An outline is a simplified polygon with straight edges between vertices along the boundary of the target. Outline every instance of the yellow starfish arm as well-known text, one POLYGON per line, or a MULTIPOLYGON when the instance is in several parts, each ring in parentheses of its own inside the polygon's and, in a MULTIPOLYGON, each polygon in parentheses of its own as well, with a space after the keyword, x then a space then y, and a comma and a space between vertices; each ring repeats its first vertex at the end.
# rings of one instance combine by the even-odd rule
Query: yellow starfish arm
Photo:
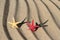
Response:
POLYGON ((13 24, 14 23, 8 22, 9 24, 13 24))
POLYGON ((12 26, 11 26, 11 28, 16 28, 12 26))
POLYGON ((12 18, 14 23, 15 23, 15 21, 14 17, 12 18))
POLYGON ((16 22, 16 24, 17 24, 21 22, 16 22))
POLYGON ((18 28, 18 26, 14 26, 17 28, 18 28))
POLYGON ((15 25, 14 27, 12 24, 11 28, 19 28, 15 25))

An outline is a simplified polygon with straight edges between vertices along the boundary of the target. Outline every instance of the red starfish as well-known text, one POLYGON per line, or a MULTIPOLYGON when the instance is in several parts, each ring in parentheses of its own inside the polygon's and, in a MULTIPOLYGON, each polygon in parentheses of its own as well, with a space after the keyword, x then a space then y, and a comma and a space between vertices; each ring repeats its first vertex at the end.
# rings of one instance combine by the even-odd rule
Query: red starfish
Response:
POLYGON ((27 25, 28 25, 30 30, 34 32, 36 29, 37 28, 39 27, 36 25, 34 25, 34 20, 32 20, 32 23, 27 23, 27 25))

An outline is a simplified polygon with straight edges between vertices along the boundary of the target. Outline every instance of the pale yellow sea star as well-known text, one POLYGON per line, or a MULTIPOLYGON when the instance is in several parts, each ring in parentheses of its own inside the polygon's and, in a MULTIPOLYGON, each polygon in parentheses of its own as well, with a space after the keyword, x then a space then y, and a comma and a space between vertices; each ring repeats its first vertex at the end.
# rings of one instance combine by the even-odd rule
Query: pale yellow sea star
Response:
POLYGON ((20 22, 15 22, 14 17, 12 21, 13 22, 7 22, 13 26, 10 27, 14 28, 18 28, 17 24, 20 22))

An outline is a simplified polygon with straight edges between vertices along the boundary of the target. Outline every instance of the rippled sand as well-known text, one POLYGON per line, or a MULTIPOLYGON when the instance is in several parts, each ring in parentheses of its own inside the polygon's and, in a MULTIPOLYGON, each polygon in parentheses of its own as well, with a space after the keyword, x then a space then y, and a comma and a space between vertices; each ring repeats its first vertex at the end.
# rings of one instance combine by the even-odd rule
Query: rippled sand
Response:
POLYGON ((0 0, 0 40, 60 40, 60 1, 58 0, 0 0), (49 21, 45 24, 49 26, 42 28, 44 27, 39 28, 37 31, 33 32, 30 30, 28 30, 28 26, 25 24, 20 28, 19 29, 11 28, 11 25, 6 22, 10 21, 11 22, 13 17, 14 17, 16 21, 20 21, 21 22, 26 16, 27 18, 26 22, 27 21, 32 21, 30 20, 34 19, 34 21, 40 23, 46 21, 47 20, 49 21))

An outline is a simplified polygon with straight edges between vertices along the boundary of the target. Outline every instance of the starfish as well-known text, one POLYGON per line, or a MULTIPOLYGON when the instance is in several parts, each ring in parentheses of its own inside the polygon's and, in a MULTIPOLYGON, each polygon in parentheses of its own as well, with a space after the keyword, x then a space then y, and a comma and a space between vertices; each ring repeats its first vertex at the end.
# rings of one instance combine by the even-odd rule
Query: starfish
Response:
POLYGON ((12 28, 18 28, 17 24, 20 22, 15 22, 14 18, 11 19, 13 19, 12 22, 7 22, 12 25, 12 28))
POLYGON ((44 24, 48 22, 48 20, 47 20, 43 23, 38 24, 36 21, 36 25, 40 27, 44 27, 49 26, 44 24))
POLYGON ((37 28, 40 26, 34 25, 34 20, 32 20, 32 23, 27 23, 28 26, 30 30, 34 32, 35 30, 36 32, 36 28, 37 28))

